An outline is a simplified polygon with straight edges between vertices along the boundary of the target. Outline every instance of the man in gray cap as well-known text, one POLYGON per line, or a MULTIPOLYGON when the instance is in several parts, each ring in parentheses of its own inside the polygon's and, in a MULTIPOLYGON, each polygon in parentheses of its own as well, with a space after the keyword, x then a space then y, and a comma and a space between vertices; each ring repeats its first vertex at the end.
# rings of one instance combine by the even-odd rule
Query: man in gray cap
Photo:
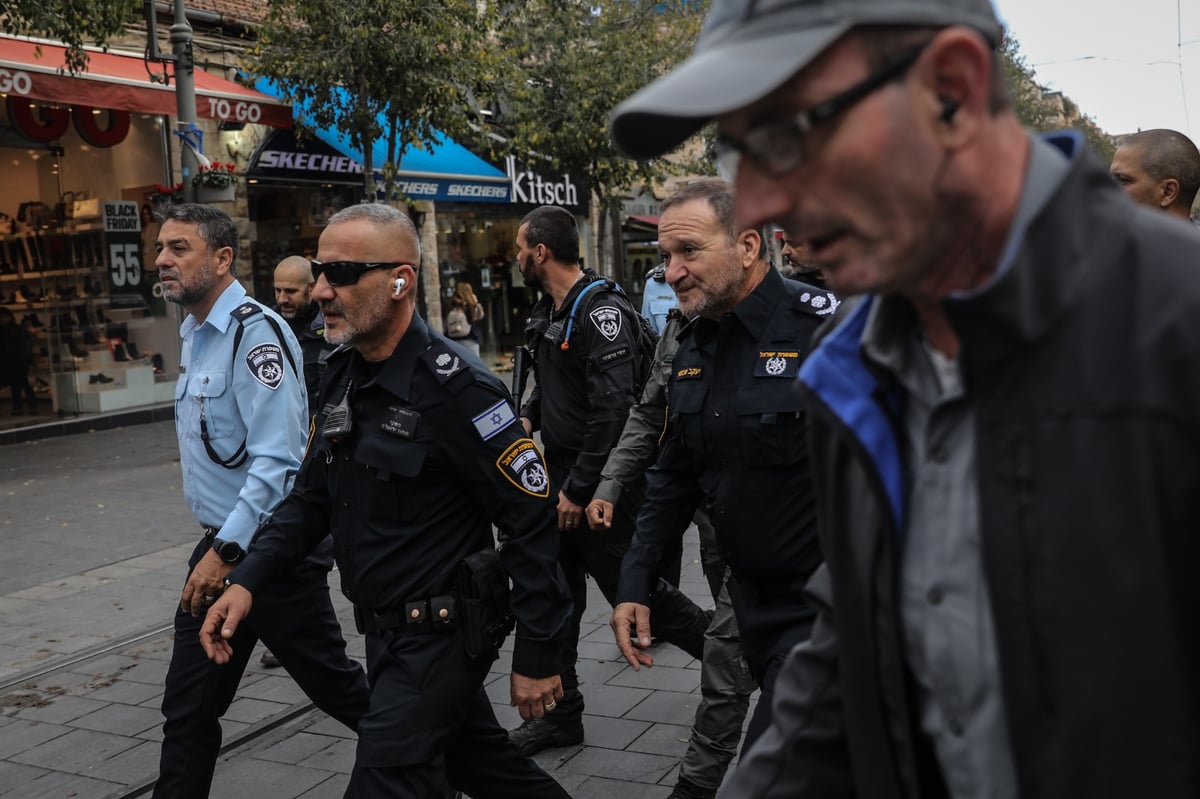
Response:
POLYGON ((794 648, 777 680, 772 726, 742 760, 722 797, 1200 797, 1200 639, 1195 522, 1200 508, 1200 276, 1196 256, 1200 232, 1130 202, 1072 132, 1035 139, 1025 132, 1011 106, 996 49, 1001 32, 987 0, 717 0, 691 59, 617 108, 610 129, 618 145, 639 159, 659 155, 715 119, 718 157, 736 188, 738 228, 774 222, 808 245, 834 291, 865 296, 843 306, 799 371, 812 419, 810 446, 824 564, 807 586, 821 611, 809 642, 794 648))

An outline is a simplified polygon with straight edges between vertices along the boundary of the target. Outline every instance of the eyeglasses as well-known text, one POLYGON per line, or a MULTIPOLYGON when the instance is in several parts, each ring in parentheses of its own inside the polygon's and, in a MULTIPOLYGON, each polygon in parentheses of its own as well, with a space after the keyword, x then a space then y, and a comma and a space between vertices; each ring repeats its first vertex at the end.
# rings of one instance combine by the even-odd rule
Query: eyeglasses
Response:
POLYGON ((412 266, 403 262, 374 262, 340 261, 322 262, 313 259, 310 263, 314 280, 319 279, 323 273, 330 286, 338 287, 352 285, 358 282, 362 275, 368 271, 375 269, 386 269, 405 265, 412 266))
POLYGON ((740 140, 719 136, 714 146, 714 157, 718 173, 731 182, 735 178, 743 156, 752 160, 771 177, 780 178, 797 168, 806 159, 809 137, 814 129, 834 118, 888 83, 902 76, 916 62, 928 43, 914 49, 903 57, 828 100, 800 112, 788 120, 752 129, 740 140))

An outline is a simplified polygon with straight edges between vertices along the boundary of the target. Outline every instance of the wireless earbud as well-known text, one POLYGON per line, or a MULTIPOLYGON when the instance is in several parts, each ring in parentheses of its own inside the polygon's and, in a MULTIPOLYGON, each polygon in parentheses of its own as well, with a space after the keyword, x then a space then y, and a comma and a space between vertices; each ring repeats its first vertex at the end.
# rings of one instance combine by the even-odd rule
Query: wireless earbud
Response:
POLYGON ((940 116, 940 121, 944 123, 951 122, 959 107, 958 103, 954 99, 943 97, 940 100, 942 108, 940 116))
POLYGON ((393 295, 399 297, 403 289, 407 284, 406 278, 400 277, 395 279, 394 286, 393 295))

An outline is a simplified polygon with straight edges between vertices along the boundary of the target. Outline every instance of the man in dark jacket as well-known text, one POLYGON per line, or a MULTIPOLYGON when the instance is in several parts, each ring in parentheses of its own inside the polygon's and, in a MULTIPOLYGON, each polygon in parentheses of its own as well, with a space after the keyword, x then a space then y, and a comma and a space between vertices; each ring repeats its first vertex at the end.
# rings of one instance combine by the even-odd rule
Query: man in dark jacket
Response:
POLYGON ((524 436, 507 389, 477 361, 463 358, 416 313, 417 270, 421 260, 416 229, 403 213, 380 203, 348 207, 331 218, 319 241, 315 296, 322 305, 330 341, 345 346, 331 359, 311 440, 292 491, 274 510, 206 618, 200 640, 211 658, 223 664, 235 655, 237 629, 265 588, 330 535, 345 594, 353 603, 358 630, 365 634, 371 705, 357 726, 357 754, 346 795, 347 799, 426 799, 445 795, 445 784, 472 795, 518 799, 567 799, 567 792, 507 741, 483 688, 501 636, 482 635, 480 619, 494 594, 466 576, 468 565, 498 561, 502 569, 471 569, 510 590, 517 631, 510 678, 511 702, 526 719, 552 710, 560 694, 559 657, 569 614, 567 588, 557 564, 557 533, 544 462, 533 441, 524 436), (498 525, 504 543, 497 556, 491 524, 498 525))
MULTIPOLYGON (((545 292, 533 310, 526 331, 527 344, 533 354, 536 385, 520 412, 527 431, 541 430, 553 495, 557 500, 560 540, 559 559, 571 590, 575 609, 563 658, 563 698, 546 717, 530 719, 509 734, 520 750, 530 754, 549 746, 573 745, 583 740, 582 715, 584 704, 575 668, 581 620, 586 606, 586 575, 591 575, 609 602, 614 602, 622 557, 632 537, 636 511, 641 498, 641 484, 627 486, 623 501, 618 503, 611 529, 590 532, 582 512, 593 496, 609 452, 619 438, 628 412, 641 386, 641 376, 650 364, 642 362, 640 318, 626 297, 592 271, 580 268, 578 230, 571 213, 558 206, 542 206, 527 214, 517 231, 518 261, 526 284, 545 292)), ((654 605, 662 620, 659 635, 699 659, 710 617, 676 588, 680 562, 676 549, 674 561, 664 560, 655 589, 654 605)))
POLYGON ((1200 642, 1195 521, 1200 512, 1200 274, 1196 231, 1130 203, 1074 133, 1031 139, 1012 110, 997 52, 1001 31, 988 0, 849 0, 799 3, 717 0, 691 60, 617 108, 611 128, 618 145, 640 159, 666 151, 716 117, 719 153, 736 184, 738 225, 774 222, 809 244, 833 291, 866 294, 825 337, 801 370, 814 422, 810 436, 824 566, 808 585, 821 609, 810 641, 792 651, 778 680, 772 727, 741 762, 723 797, 1192 797, 1200 795, 1200 642))

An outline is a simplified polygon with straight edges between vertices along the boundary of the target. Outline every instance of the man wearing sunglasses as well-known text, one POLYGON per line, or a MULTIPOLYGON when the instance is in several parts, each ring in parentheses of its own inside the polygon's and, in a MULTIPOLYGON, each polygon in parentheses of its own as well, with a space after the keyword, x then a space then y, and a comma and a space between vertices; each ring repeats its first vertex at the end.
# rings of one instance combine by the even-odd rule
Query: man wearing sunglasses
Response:
POLYGON ((199 638, 202 611, 221 593, 225 576, 242 559, 256 529, 290 488, 301 458, 309 419, 301 374, 298 342, 276 314, 250 298, 232 273, 238 250, 238 234, 232 219, 211 205, 179 204, 168 209, 158 234, 156 261, 166 300, 180 304, 188 314, 182 325, 181 375, 176 389, 176 420, 185 500, 205 531, 189 560, 189 574, 175 616, 175 637, 162 703, 164 718, 159 777, 153 794, 160 799, 207 798, 221 742, 221 718, 228 709, 257 639, 261 638, 317 706, 353 730, 368 707, 368 689, 361 666, 349 659, 328 591, 327 576, 332 564, 332 546, 327 540, 309 560, 288 571, 262 597, 235 642, 238 656, 222 668, 207 659, 199 638))
POLYGON ((774 223, 806 243, 833 291, 865 296, 843 307, 799 372, 811 418, 810 445, 824 564, 808 585, 821 611, 809 642, 795 647, 778 678, 772 726, 742 761, 723 797, 1188 797, 1200 795, 1200 642, 1195 520, 1200 514, 1200 268, 1200 232, 1130 202, 1072 132, 1037 138, 1024 131, 1009 98, 998 53, 1001 30, 988 0, 716 0, 692 58, 615 109, 610 127, 618 146, 639 159, 660 155, 715 118, 723 170, 735 184, 738 227, 774 223))
POLYGON ((420 244, 411 220, 383 204, 363 204, 335 213, 319 240, 314 296, 324 313, 326 339, 341 346, 328 360, 312 437, 294 489, 260 530, 244 562, 229 576, 231 586, 211 609, 202 632, 203 646, 218 663, 237 656, 236 629, 282 571, 331 534, 345 595, 354 603, 356 624, 366 636, 366 657, 371 687, 370 708, 358 726, 357 754, 346 796, 355 799, 427 799, 444 795, 447 784, 472 796, 506 799, 566 799, 563 789, 509 742, 482 687, 507 628, 502 607, 480 624, 481 599, 508 593, 517 624, 510 685, 511 700, 524 718, 544 716, 561 697, 560 656, 571 611, 569 592, 557 562, 558 534, 546 465, 535 443, 525 435, 505 386, 462 348, 437 333, 415 312, 420 244), (497 557, 492 522, 500 529, 503 545, 497 557))

